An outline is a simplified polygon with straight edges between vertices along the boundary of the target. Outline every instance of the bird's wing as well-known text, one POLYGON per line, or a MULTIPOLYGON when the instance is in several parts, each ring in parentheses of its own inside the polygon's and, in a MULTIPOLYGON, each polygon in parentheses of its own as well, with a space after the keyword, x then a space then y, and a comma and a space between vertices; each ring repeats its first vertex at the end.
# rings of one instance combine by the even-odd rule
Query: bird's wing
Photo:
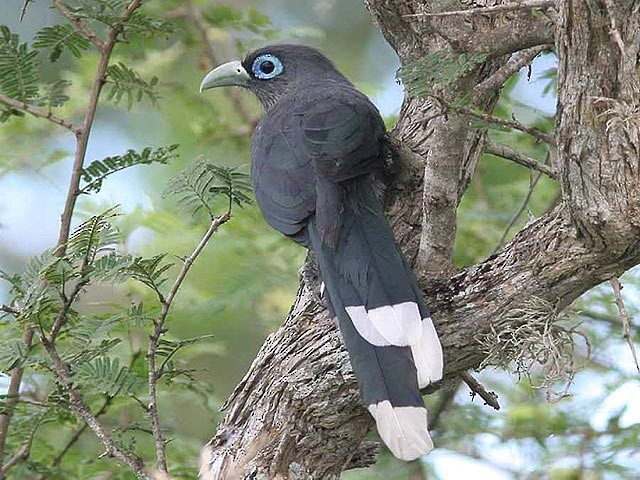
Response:
POLYGON ((365 96, 350 88, 347 93, 342 89, 336 95, 333 91, 317 101, 308 103, 300 114, 302 118, 302 136, 307 150, 313 159, 316 173, 322 178, 331 182, 340 182, 372 172, 381 168, 383 163, 384 125, 376 108, 365 96))
MULTIPOLYGON (((251 178, 257 202, 266 221, 275 229, 288 236, 296 237, 304 228, 307 218, 315 210, 316 200, 315 178, 312 161, 304 143, 300 139, 300 118, 287 113, 287 109, 283 108, 266 115, 255 130, 252 140, 252 153, 251 178)), ((304 238, 300 238, 301 243, 305 243, 304 238)))

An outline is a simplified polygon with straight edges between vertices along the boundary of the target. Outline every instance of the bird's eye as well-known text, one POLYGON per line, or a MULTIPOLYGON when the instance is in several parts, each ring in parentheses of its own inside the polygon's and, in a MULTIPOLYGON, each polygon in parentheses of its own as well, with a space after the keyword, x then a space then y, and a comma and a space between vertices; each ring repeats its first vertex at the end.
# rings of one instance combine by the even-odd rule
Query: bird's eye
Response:
POLYGON ((267 80, 275 77, 282 73, 283 69, 282 63, 275 55, 270 54, 259 55, 253 62, 252 67, 252 72, 254 77, 261 80, 267 80))

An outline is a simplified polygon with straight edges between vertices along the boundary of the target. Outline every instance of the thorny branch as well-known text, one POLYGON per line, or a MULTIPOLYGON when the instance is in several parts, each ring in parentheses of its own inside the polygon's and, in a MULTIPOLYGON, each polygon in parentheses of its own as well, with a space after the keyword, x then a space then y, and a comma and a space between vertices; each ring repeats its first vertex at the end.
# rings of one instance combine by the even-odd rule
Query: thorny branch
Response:
POLYGON ((509 78, 523 67, 530 64, 536 56, 542 52, 551 48, 551 45, 538 45, 518 52, 511 57, 506 63, 490 76, 473 88, 474 96, 474 102, 477 104, 491 95, 498 89, 502 87, 509 78))
MULTIPOLYGON (((14 408, 18 401, 21 383, 24 370, 23 366, 18 366, 11 371, 8 389, 6 393, 7 398, 4 404, 3 412, 0 415, 0 468, 0 480, 5 478, 4 472, 9 469, 5 465, 3 468, 3 462, 5 451, 7 436, 9 427, 12 417, 14 408)), ((33 337, 33 329, 27 328, 23 336, 24 343, 27 350, 31 348, 33 337)), ((28 454, 28 449, 26 453, 28 454)))
POLYGON ((77 136, 81 134, 81 128, 75 125, 71 122, 67 120, 57 116, 49 111, 44 110, 25 102, 17 100, 0 93, 0 102, 16 109, 30 114, 37 117, 45 119, 53 123, 63 127, 71 131, 77 136))
POLYGON ((498 396, 495 392, 491 391, 487 391, 483 385, 481 384, 467 372, 462 372, 458 374, 462 379, 468 386, 471 390, 472 396, 479 395, 485 402, 485 404, 490 406, 496 410, 500 410, 500 406, 498 402, 498 396))
POLYGON ((620 314, 620 319, 623 326, 623 337, 627 342, 635 363, 636 368, 640 373, 640 368, 638 361, 636 349, 634 344, 630 326, 630 318, 626 309, 622 295, 622 286, 618 278, 613 278, 609 281, 612 288, 616 305, 620 314))
MULTIPOLYGON (((119 22, 110 27, 107 40, 100 43, 96 42, 97 36, 92 40, 100 49, 100 58, 89 96, 82 127, 71 128, 60 120, 47 114, 42 114, 34 108, 27 109, 25 104, 16 107, 40 117, 48 119, 73 131, 76 135, 76 149, 71 176, 64 207, 61 217, 61 225, 54 255, 63 256, 66 252, 66 246, 69 239, 71 222, 77 198, 80 193, 79 185, 90 133, 96 114, 98 102, 106 76, 106 72, 113 49, 123 28, 121 23, 128 20, 136 9, 140 8, 141 0, 132 0, 125 9, 119 22)), ((92 429, 109 454, 128 466, 139 478, 151 480, 151 476, 145 471, 143 462, 139 457, 124 450, 116 443, 89 408, 73 385, 68 364, 59 355, 55 347, 55 337, 68 319, 68 312, 75 298, 83 286, 81 281, 69 297, 64 299, 62 309, 48 337, 40 330, 40 341, 53 361, 54 370, 61 385, 70 397, 69 405, 74 414, 92 429)), ((12 372, 8 394, 12 396, 5 404, 5 413, 0 416, 0 464, 4 455, 4 449, 12 411, 19 391, 23 373, 23 368, 19 367, 12 372)), ((24 342, 27 349, 31 348, 33 336, 32 327, 26 327, 24 342)), ((68 17, 78 29, 83 28, 82 23, 75 22, 74 18, 68 17)), ((84 34, 89 34, 86 28, 84 34)))
POLYGON ((489 123, 511 128, 528 134, 540 141, 547 143, 552 146, 555 146, 555 140, 554 136, 538 129, 537 128, 525 125, 515 120, 505 120, 483 112, 477 112, 471 109, 464 107, 460 107, 449 105, 439 99, 446 107, 460 114, 466 115, 483 121, 489 123))
POLYGON ((161 312, 154 324, 154 329, 150 339, 147 352, 149 404, 146 410, 150 418, 156 451, 157 470, 164 475, 168 473, 165 448, 166 442, 162 433, 157 407, 157 383, 160 378, 162 368, 156 369, 156 354, 162 334, 166 331, 164 326, 173 301, 194 262, 220 226, 229 221, 231 217, 230 209, 225 214, 212 218, 209 228, 191 254, 184 261, 180 272, 166 298, 159 296, 162 306, 161 312))
POLYGON ((54 5, 61 13, 64 16, 70 21, 78 33, 92 42, 96 46, 99 51, 103 51, 105 48, 105 42, 101 39, 98 36, 91 28, 87 26, 81 18, 75 15, 59 0, 54 0, 54 5))
POLYGON ((9 306, 4 304, 0 304, 0 312, 4 312, 12 315, 17 317, 20 313, 19 310, 13 308, 9 306))
POLYGON ((556 171, 547 165, 535 159, 516 151, 507 145, 499 144, 490 140, 487 140, 484 149, 485 153, 491 154, 511 161, 525 167, 542 173, 552 179, 557 179, 558 176, 556 171))

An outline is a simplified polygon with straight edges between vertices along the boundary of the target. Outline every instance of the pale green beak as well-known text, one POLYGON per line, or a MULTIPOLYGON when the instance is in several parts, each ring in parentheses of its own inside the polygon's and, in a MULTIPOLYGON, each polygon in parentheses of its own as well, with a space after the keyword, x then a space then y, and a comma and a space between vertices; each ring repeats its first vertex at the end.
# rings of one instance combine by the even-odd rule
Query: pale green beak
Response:
POLYGON ((233 61, 221 65, 210 71, 203 79, 200 86, 200 92, 212 88, 226 86, 246 86, 251 78, 242 65, 241 61, 233 61))

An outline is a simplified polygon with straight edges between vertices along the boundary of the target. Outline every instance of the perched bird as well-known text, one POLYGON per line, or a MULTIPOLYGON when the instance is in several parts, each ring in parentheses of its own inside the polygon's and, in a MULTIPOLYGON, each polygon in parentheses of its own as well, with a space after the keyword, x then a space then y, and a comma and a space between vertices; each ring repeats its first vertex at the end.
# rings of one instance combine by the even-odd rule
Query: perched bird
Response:
POLYGON ((371 174, 383 166, 385 147, 385 128, 377 108, 345 78, 322 53, 306 46, 283 44, 263 47, 243 59, 218 66, 203 78, 200 90, 224 86, 240 86, 257 95, 266 112, 254 131, 251 144, 251 178, 258 205, 267 222, 275 229, 315 252, 330 311, 336 316, 364 401, 375 420, 380 437, 396 457, 409 461, 426 454, 433 448, 420 389, 441 378, 443 368, 442 349, 413 273, 399 248, 373 189, 371 174))

